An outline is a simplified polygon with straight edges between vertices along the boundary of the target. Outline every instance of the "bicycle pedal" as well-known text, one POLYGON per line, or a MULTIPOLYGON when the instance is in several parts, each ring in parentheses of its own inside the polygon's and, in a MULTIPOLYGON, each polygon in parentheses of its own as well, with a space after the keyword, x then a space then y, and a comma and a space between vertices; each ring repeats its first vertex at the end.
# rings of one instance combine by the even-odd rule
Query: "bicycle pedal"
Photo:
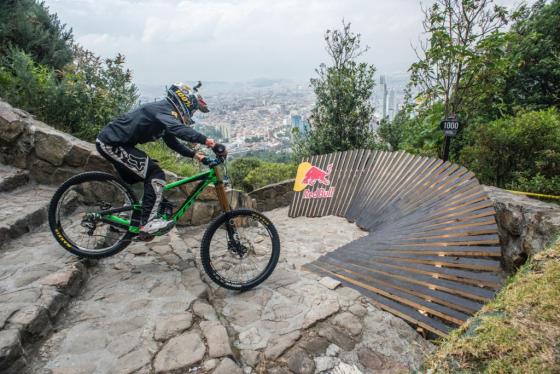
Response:
POLYGON ((155 235, 143 233, 142 232, 137 235, 137 236, 133 238, 133 241, 140 242, 148 242, 152 241, 155 237, 155 235))

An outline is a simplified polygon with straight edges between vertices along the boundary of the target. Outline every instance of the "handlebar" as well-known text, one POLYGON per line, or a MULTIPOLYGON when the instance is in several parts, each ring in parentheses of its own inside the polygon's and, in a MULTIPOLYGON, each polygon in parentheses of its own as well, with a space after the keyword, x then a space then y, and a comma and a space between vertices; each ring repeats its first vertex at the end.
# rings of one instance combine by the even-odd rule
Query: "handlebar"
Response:
POLYGON ((212 167, 224 163, 227 157, 227 152, 226 148, 223 144, 217 143, 216 143, 212 149, 215 154, 217 157, 216 158, 206 157, 202 160, 201 161, 203 164, 212 167))
POLYGON ((198 90, 202 85, 201 81, 198 81, 198 82, 193 88, 194 91, 197 92, 198 92, 198 90))

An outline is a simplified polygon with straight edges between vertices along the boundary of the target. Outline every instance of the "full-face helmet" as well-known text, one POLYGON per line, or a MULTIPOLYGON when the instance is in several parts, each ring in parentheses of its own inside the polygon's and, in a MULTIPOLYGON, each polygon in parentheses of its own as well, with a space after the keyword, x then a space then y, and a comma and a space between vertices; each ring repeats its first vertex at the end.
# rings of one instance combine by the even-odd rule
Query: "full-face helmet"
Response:
POLYGON ((209 112, 207 104, 198 92, 187 85, 182 83, 177 83, 170 86, 167 92, 167 100, 170 101, 175 108, 184 123, 188 125, 193 124, 192 118, 197 109, 204 113, 209 112))

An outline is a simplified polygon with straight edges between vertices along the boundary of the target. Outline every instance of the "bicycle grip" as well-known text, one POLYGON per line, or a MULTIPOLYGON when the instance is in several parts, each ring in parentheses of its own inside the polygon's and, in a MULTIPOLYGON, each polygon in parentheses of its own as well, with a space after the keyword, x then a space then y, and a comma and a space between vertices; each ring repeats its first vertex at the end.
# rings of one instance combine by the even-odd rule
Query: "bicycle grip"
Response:
POLYGON ((227 152, 226 148, 223 144, 217 143, 216 143, 212 149, 215 154, 222 157, 227 156, 227 152))

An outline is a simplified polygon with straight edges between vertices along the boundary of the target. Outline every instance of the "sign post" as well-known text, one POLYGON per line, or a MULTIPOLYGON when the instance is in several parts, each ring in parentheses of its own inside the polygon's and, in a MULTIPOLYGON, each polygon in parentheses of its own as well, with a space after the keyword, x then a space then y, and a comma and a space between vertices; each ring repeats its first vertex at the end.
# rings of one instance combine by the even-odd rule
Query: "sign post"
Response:
POLYGON ((455 116, 450 116, 443 120, 440 124, 440 130, 444 131, 445 137, 444 139, 443 160, 447 161, 449 157, 449 150, 451 137, 455 136, 460 128, 460 123, 455 116))

